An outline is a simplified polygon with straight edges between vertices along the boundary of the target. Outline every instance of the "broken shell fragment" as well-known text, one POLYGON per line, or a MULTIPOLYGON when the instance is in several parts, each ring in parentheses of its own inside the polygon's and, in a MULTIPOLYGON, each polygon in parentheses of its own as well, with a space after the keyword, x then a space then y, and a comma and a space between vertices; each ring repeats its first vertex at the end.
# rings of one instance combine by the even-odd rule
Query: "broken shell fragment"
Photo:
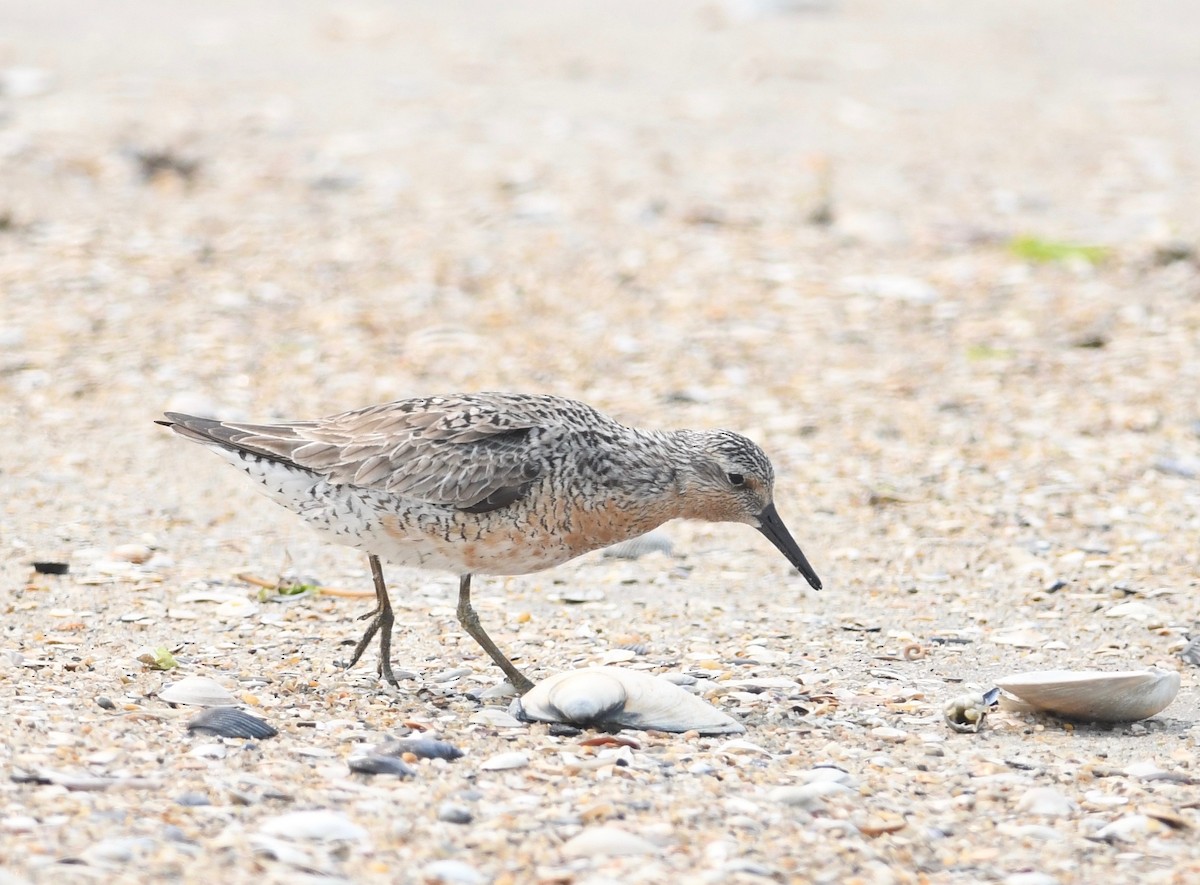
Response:
POLYGON ((266 721, 254 715, 234 707, 222 706, 208 709, 193 717, 187 724, 188 731, 223 737, 251 739, 264 739, 276 736, 279 732, 266 721))
POLYGON ((984 693, 967 693, 951 699, 943 708, 944 719, 951 729, 960 733, 976 733, 980 731, 990 707, 996 705, 999 692, 997 688, 984 693))
POLYGON ((743 733, 746 729, 733 718, 669 681, 642 672, 612 667, 594 667, 558 674, 543 681, 511 705, 510 711, 517 719, 611 729, 628 728, 674 732, 698 731, 701 735, 743 733))
POLYGON ((375 752, 351 757, 346 761, 351 772, 372 775, 382 774, 400 777, 412 777, 416 776, 416 771, 403 760, 397 756, 375 752))
POLYGON ((449 743, 424 736, 389 739, 375 749, 377 753, 395 756, 400 756, 409 753, 418 758, 431 759, 440 759, 451 761, 460 758, 464 755, 463 751, 449 743))
POLYGON ((1131 722, 1151 717, 1165 709, 1174 699, 1180 687, 1180 673, 1154 668, 1135 671, 1037 671, 1018 674, 996 681, 999 687, 1021 701, 1002 696, 1002 706, 1010 710, 1043 712, 1077 720, 1103 722, 1131 722))
POLYGON ((158 692, 158 698, 172 704, 179 704, 193 706, 232 706, 238 703, 236 698, 216 681, 208 677, 190 676, 166 686, 158 692))

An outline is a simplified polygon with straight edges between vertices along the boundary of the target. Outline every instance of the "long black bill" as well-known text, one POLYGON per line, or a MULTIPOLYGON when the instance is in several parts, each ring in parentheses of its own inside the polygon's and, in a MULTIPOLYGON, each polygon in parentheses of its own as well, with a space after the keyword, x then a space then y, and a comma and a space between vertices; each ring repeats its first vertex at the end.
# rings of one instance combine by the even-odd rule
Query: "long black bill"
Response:
POLYGON ((760 524, 759 529, 785 556, 794 567, 800 571, 814 589, 820 590, 822 586, 821 581, 777 513, 775 506, 771 503, 767 505, 759 515, 760 524))

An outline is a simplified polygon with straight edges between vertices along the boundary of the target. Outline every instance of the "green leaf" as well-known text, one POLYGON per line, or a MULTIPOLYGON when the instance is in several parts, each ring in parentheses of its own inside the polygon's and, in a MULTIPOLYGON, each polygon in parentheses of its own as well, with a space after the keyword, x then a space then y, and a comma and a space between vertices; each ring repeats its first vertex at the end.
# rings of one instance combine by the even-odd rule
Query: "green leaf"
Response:
POLYGON ((159 670, 169 670, 178 666, 178 663, 171 651, 167 647, 159 646, 150 651, 139 656, 138 660, 144 663, 152 669, 159 670))
POLYGON ((1073 244, 1043 239, 1031 236, 1021 236, 1012 240, 1009 245, 1009 250, 1018 257, 1031 262, 1042 263, 1079 259, 1091 264, 1096 264, 1102 261, 1108 256, 1109 250, 1104 246, 1073 244))

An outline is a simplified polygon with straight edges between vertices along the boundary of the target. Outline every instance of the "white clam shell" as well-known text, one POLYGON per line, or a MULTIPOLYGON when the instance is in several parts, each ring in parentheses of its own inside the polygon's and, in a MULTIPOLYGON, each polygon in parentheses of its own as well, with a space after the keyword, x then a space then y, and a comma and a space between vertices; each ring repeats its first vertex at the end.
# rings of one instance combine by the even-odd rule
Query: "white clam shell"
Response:
POLYGON ((157 694, 160 699, 169 703, 193 706, 234 706, 239 701, 219 683, 209 677, 190 676, 164 687, 157 694))
POLYGON ((998 686, 1036 710, 1074 719, 1102 722, 1131 722, 1151 717, 1164 709, 1175 699, 1180 687, 1180 676, 1178 672, 1149 668, 1144 670, 1111 672, 1054 670, 1021 673, 997 681, 998 686))
POLYGON ((512 704, 511 711, 518 719, 607 728, 629 728, 675 732, 696 731, 702 734, 720 734, 743 733, 746 729, 733 718, 669 681, 638 671, 612 667, 593 667, 558 674, 543 681, 512 704))

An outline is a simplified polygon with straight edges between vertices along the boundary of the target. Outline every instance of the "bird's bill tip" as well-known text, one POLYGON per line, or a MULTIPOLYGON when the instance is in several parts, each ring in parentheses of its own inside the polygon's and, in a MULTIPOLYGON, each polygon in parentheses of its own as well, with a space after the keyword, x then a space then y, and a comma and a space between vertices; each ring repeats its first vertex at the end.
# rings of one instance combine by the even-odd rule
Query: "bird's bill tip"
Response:
POLYGON ((759 529, 802 575, 815 590, 822 589, 822 582, 779 516, 773 503, 767 505, 759 515, 759 529))

